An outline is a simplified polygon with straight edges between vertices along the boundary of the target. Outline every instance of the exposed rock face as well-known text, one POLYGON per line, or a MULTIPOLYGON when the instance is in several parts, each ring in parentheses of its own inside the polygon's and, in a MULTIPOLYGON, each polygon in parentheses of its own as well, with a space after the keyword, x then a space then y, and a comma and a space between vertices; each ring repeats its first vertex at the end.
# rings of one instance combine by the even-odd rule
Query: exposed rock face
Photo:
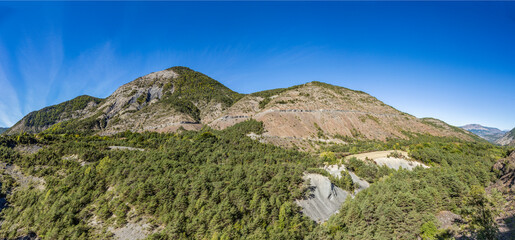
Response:
POLYGON ((43 190, 45 189, 46 181, 42 178, 24 174, 20 169, 18 166, 8 164, 1 162, 0 163, 0 169, 4 170, 5 173, 9 175, 19 184, 17 188, 23 189, 30 188, 28 187, 33 187, 39 190, 43 190))
POLYGON ((352 172, 347 170, 344 165, 328 165, 330 166, 325 166, 324 168, 327 172, 333 176, 338 178, 342 177, 341 174, 342 171, 347 171, 351 177, 353 182, 357 185, 357 189, 355 190, 354 194, 356 194, 360 191, 365 189, 369 187, 370 185, 368 182, 362 179, 352 172))
POLYGON ((498 139, 495 143, 496 143, 503 146, 509 145, 510 146, 515 146, 515 128, 505 134, 502 138, 498 139))
POLYGON ((483 126, 478 124, 470 124, 468 125, 462 126, 461 128, 466 130, 477 135, 482 138, 490 142, 494 143, 499 139, 503 137, 506 132, 496 128, 488 127, 483 126))
MULTIPOLYGON (((370 186, 368 182, 360 178, 352 172, 348 171, 353 181, 357 186, 354 193, 350 193, 337 187, 331 182, 329 178, 319 174, 307 174, 303 177, 305 181, 309 181, 309 187, 308 185, 309 195, 305 199, 297 200, 297 204, 302 207, 304 214, 313 220, 319 223, 327 221, 331 215, 337 213, 341 206, 349 196, 353 197, 354 195, 370 186)), ((334 177, 341 178, 341 171, 347 171, 344 165, 329 165, 322 168, 334 177)))
POLYGON ((459 226, 462 222, 463 221, 461 216, 452 212, 448 211, 440 211, 436 216, 436 218, 439 224, 438 228, 443 230, 445 229, 449 230, 452 234, 456 236, 459 235, 458 233, 460 230, 459 226))
POLYGON ((297 204, 303 208, 303 213, 315 221, 319 223, 327 221, 332 214, 337 213, 341 206, 341 205, 350 194, 347 192, 335 186, 327 177, 317 174, 308 174, 304 176, 304 180, 309 180, 310 184, 309 186, 310 194, 306 199, 297 200, 297 204))
POLYGON ((499 171, 499 175, 500 177, 499 182, 496 183, 500 185, 501 185, 513 191, 515 191, 515 152, 512 152, 510 156, 508 158, 499 160, 494 166, 495 170, 499 171))

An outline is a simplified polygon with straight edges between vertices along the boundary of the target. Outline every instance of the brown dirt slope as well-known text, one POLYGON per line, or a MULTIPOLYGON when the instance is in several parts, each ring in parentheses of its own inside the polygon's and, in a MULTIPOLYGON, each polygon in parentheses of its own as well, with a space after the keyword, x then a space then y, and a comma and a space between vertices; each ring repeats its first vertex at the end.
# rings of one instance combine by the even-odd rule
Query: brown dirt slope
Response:
POLYGON ((313 82, 285 89, 272 90, 248 95, 223 112, 221 116, 209 124, 214 128, 221 129, 251 118, 264 122, 266 131, 265 135, 284 138, 325 139, 330 139, 335 137, 384 140, 388 138, 406 138, 406 132, 428 134, 439 136, 453 136, 469 140, 473 139, 470 133, 449 125, 439 120, 433 119, 420 119, 397 110, 387 105, 366 93, 317 82, 313 82))

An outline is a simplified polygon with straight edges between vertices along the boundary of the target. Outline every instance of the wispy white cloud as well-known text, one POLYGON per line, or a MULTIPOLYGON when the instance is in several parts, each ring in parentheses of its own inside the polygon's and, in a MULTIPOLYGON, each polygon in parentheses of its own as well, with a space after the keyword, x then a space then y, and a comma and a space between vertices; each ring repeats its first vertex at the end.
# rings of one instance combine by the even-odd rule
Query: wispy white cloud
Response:
POLYGON ((25 86, 24 101, 23 111, 25 112, 41 108, 47 105, 50 93, 54 90, 58 76, 62 66, 64 57, 63 46, 62 40, 59 34, 49 34, 47 38, 34 40, 29 37, 23 42, 17 52, 18 67, 25 86))
POLYGON ((59 97, 61 99, 68 99, 79 95, 86 94, 98 97, 105 97, 112 93, 116 88, 128 81, 127 75, 134 63, 132 59, 125 59, 116 54, 116 48, 109 42, 107 42, 91 49, 83 51, 79 56, 69 61, 69 67, 63 71, 59 97))
POLYGON ((6 71, 7 66, 9 66, 9 61, 8 61, 6 52, 0 42, 0 105, 0 126, 12 126, 17 121, 21 118, 22 114, 20 110, 20 106, 17 93, 11 82, 8 77, 8 73, 6 71))

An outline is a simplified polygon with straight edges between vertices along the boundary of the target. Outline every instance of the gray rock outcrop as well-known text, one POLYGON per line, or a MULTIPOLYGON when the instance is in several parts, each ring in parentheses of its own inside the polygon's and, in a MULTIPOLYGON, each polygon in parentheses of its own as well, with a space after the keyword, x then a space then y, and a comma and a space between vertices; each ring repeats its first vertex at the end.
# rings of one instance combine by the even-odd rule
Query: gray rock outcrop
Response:
POLYGON ((304 177, 305 180, 309 180, 309 196, 301 200, 297 200, 297 204, 303 208, 303 213, 315 221, 319 223, 327 221, 331 215, 338 212, 343 202, 345 202, 346 198, 352 194, 337 187, 326 177, 319 174, 306 174, 304 177))

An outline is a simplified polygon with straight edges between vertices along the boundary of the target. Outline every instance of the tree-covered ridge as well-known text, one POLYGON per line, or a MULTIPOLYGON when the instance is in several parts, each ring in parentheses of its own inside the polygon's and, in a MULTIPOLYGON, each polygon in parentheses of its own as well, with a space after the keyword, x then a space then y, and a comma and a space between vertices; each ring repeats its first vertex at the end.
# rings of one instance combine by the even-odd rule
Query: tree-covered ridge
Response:
POLYGON ((513 129, 509 132, 509 135, 515 138, 515 128, 513 129))
POLYGON ((206 75, 188 68, 177 66, 169 69, 180 75, 173 80, 174 84, 174 92, 171 96, 176 96, 182 99, 197 102, 203 102, 207 103, 214 101, 222 103, 229 106, 241 98, 243 95, 233 91, 222 84, 206 75))
POLYGON ((177 111, 191 116, 196 122, 201 122, 201 117, 203 112, 209 112, 214 105, 218 104, 222 104, 222 108, 224 109, 230 106, 240 99, 243 95, 233 91, 217 81, 201 73, 190 69, 186 67, 173 67, 166 70, 171 70, 179 75, 178 77, 172 79, 172 82, 164 85, 163 92, 166 92, 161 103, 170 106, 177 111), (173 92, 166 91, 172 87, 173 87, 173 92))
POLYGON ((67 118, 72 116, 73 112, 79 110, 83 110, 90 102, 94 102, 96 104, 101 103, 102 99, 97 98, 85 95, 74 98, 74 99, 52 106, 44 108, 42 110, 30 113, 27 117, 27 126, 45 126, 53 124, 61 118, 67 118))
POLYGON ((342 87, 316 81, 314 81, 304 84, 296 85, 291 87, 285 88, 280 88, 251 93, 250 96, 260 97, 264 98, 259 104, 260 108, 264 108, 271 101, 272 97, 280 95, 282 93, 289 91, 294 90, 310 85, 321 87, 327 89, 334 91, 338 93, 342 93, 346 91, 347 91, 361 94, 369 96, 365 92, 352 90, 347 88, 342 87))
POLYGON ((43 108, 43 109, 36 111, 30 113, 21 120, 15 125, 22 125, 27 128, 32 130, 29 132, 38 132, 43 130, 47 127, 57 123, 60 121, 79 117, 83 115, 76 112, 83 110, 91 103, 95 104, 99 104, 103 99, 93 97, 85 95, 82 95, 71 100, 55 105, 43 108))
POLYGON ((350 91, 358 93, 366 94, 365 92, 353 90, 347 88, 334 85, 321 82, 317 81, 313 81, 305 84, 296 85, 291 87, 285 88, 280 88, 256 92, 249 95, 262 97, 267 98, 271 97, 275 95, 278 95, 286 91, 293 90, 297 89, 306 85, 306 84, 310 84, 315 86, 319 86, 325 88, 337 91, 350 91))
MULTIPOLYGON (((20 166, 26 174, 44 178, 46 189, 22 188, 12 191, 13 184, 6 178, 2 182, 3 193, 7 194, 10 207, 2 211, 0 237, 12 238, 33 231, 44 239, 80 238, 85 239, 104 239, 110 236, 109 226, 123 226, 135 214, 148 220, 156 232, 150 239, 389 239, 414 239, 418 236, 429 236, 430 240, 450 233, 431 230, 437 225, 435 215, 441 210, 449 210, 474 220, 475 212, 484 210, 469 199, 474 196, 487 196, 475 190, 483 187, 496 176, 492 169, 493 160, 506 156, 508 150, 486 143, 468 143, 458 139, 415 136, 410 140, 392 140, 381 145, 377 142, 353 142, 347 146, 360 152, 380 146, 408 150, 412 157, 434 166, 429 169, 418 168, 413 171, 384 171, 355 163, 348 166, 355 172, 375 180, 370 188, 362 191, 353 199, 346 202, 340 211, 325 224, 317 225, 302 214, 294 199, 304 198, 303 174, 310 169, 321 167, 326 161, 339 161, 339 154, 322 154, 326 156, 335 156, 333 160, 261 143, 244 136, 251 132, 260 134, 263 130, 262 122, 246 121, 222 131, 206 128, 199 132, 184 131, 176 134, 136 133, 126 132, 109 137, 49 134, 6 136, 0 138, 0 155, 2 161, 20 166), (45 147, 35 154, 20 154, 12 149, 17 145, 36 143, 45 147), (146 151, 125 151, 107 150, 112 145, 142 148, 146 151), (101 228, 91 225, 92 218, 103 223, 101 228)), ((472 226, 469 231, 478 234, 484 232, 484 226, 472 226)))

